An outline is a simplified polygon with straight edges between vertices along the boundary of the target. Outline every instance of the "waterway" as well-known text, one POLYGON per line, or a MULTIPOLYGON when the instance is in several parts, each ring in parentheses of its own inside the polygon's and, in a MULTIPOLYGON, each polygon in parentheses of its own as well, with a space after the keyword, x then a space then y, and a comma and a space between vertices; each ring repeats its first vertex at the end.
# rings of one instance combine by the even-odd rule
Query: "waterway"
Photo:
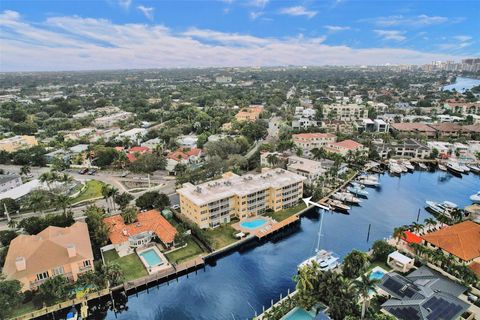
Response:
MULTIPOLYGON (((178 281, 142 292, 128 297, 127 310, 116 314, 112 311, 107 314, 107 319, 139 319, 174 320, 191 319, 204 320, 251 319, 256 311, 260 314, 262 306, 269 307, 272 299, 277 300, 281 292, 284 296, 288 289, 295 289, 292 277, 296 272, 296 265, 314 253, 319 223, 319 215, 314 211, 301 219, 301 224, 297 231, 276 241, 271 241, 232 253, 216 261, 215 266, 207 266, 204 270, 182 277, 178 281)), ((425 200, 452 201, 463 207, 470 204, 469 196, 480 189, 480 177, 472 174, 459 178, 444 172, 432 172, 419 171, 396 177, 392 177, 386 174, 380 177, 381 189, 367 189, 371 195, 360 206, 352 208, 349 215, 326 213, 324 220, 323 235, 321 239, 321 246, 343 256, 353 249, 368 250, 375 240, 389 237, 394 227, 411 223, 417 219, 418 210, 420 209, 420 222, 431 215, 423 209, 425 200), (370 239, 367 243, 367 230, 371 223, 370 239)))
POLYGON ((467 78, 463 77, 457 77, 455 83, 448 85, 444 86, 442 90, 451 90, 455 89, 457 92, 461 92, 462 93, 472 88, 472 87, 480 85, 480 79, 467 78))

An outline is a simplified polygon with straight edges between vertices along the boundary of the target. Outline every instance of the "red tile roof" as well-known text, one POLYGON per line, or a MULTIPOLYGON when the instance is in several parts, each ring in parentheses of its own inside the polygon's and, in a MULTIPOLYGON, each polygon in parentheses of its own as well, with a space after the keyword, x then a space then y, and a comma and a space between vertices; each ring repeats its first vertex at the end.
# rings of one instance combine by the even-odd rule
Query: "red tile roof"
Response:
POLYGON ((151 150, 147 147, 140 146, 136 146, 131 148, 130 148, 127 154, 127 158, 128 158, 130 162, 133 162, 137 160, 137 159, 136 155, 138 154, 142 155, 147 153, 151 153, 151 150))
POLYGON ((109 237, 112 244, 119 244, 128 241, 129 237, 145 232, 150 231, 154 232, 163 243, 172 243, 177 232, 177 230, 162 216, 158 210, 155 209, 144 212, 138 213, 137 218, 137 222, 127 225, 125 224, 121 215, 116 215, 108 217, 103 220, 105 224, 109 227, 109 237))
POLYGON ((465 261, 468 261, 480 257, 480 225, 472 221, 465 221, 449 227, 444 228, 438 231, 422 236, 424 240, 460 258, 465 261))
POLYGON ((293 137, 294 140, 299 139, 319 139, 334 138, 335 136, 335 135, 328 133, 302 133, 298 134, 294 134, 293 137))
POLYGON ((402 240, 406 241, 408 243, 414 243, 419 244, 422 242, 422 238, 419 236, 409 231, 405 231, 404 234, 405 234, 402 238, 402 240))
POLYGON ((435 129, 423 123, 395 123, 390 126, 393 128, 399 131, 420 132, 424 132, 435 133, 436 131, 435 129))
POLYGON ((473 271, 479 276, 480 276, 480 263, 476 262, 474 262, 469 265, 469 268, 473 271))
POLYGON ((187 160, 192 156, 198 156, 201 154, 202 150, 203 149, 195 148, 181 147, 175 151, 171 152, 166 157, 174 160, 178 160, 181 159, 187 160))
POLYGON ((359 148, 363 147, 363 145, 355 141, 351 140, 346 140, 330 144, 335 147, 338 147, 351 150, 355 150, 359 148))

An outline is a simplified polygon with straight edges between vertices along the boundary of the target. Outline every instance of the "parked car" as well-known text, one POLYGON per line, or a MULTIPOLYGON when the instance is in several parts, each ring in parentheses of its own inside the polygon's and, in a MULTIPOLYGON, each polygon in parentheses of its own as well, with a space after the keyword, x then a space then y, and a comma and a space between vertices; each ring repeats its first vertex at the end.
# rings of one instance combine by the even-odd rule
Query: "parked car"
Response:
POLYGON ((88 175, 94 175, 97 171, 98 170, 92 169, 88 171, 88 175))
POLYGON ((127 176, 129 173, 130 172, 125 172, 121 174, 120 177, 127 177, 127 176))
POLYGON ((171 208, 175 210, 181 209, 179 208, 181 207, 177 204, 176 204, 171 207, 171 208))
POLYGON ((88 171, 88 169, 86 168, 84 168, 80 170, 79 169, 78 173, 84 175, 82 174, 86 174, 88 171))

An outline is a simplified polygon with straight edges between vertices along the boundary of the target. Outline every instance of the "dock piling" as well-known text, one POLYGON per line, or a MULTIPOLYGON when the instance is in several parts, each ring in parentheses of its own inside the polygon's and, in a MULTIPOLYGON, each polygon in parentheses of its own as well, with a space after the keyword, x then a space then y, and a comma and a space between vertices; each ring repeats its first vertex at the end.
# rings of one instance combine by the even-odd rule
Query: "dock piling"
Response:
POLYGON ((367 236, 367 242, 369 242, 370 232, 371 228, 371 224, 369 224, 367 236))

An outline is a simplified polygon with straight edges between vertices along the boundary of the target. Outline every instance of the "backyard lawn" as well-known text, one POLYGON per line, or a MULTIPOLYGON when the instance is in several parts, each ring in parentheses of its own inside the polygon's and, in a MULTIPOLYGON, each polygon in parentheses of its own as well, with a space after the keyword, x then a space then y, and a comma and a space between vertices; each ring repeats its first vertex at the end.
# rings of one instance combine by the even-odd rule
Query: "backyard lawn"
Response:
POLYGON ((229 224, 225 224, 215 228, 211 229, 205 230, 205 234, 212 244, 214 249, 216 250, 226 246, 239 240, 234 237, 235 233, 239 232, 233 228, 229 222, 229 224))
POLYGON ((302 203, 290 208, 276 212, 274 212, 266 213, 266 215, 274 219, 278 222, 279 222, 289 217, 306 208, 305 204, 302 201, 302 203))
POLYGON ((143 277, 148 275, 147 271, 141 261, 137 254, 133 253, 123 257, 119 257, 116 250, 110 250, 103 253, 104 258, 106 262, 114 262, 118 264, 124 273, 125 281, 128 281, 143 277))
POLYGON ((84 200, 95 198, 102 197, 102 193, 101 192, 103 184, 104 183, 96 180, 90 180, 86 182, 86 186, 85 190, 72 200, 73 204, 84 200))
POLYGON ((393 269, 384 262, 382 261, 374 261, 372 262, 371 262, 367 269, 368 273, 369 272, 374 268, 378 266, 382 268, 387 271, 391 271, 393 269))
POLYGON ((167 259, 172 263, 176 263, 178 264, 194 258, 195 257, 199 255, 203 252, 202 248, 191 238, 193 237, 188 237, 187 242, 187 246, 183 248, 177 250, 166 254, 167 259))
POLYGON ((37 310, 32 301, 28 301, 30 302, 20 304, 14 311, 13 309, 12 317, 16 317, 32 312, 37 310))

